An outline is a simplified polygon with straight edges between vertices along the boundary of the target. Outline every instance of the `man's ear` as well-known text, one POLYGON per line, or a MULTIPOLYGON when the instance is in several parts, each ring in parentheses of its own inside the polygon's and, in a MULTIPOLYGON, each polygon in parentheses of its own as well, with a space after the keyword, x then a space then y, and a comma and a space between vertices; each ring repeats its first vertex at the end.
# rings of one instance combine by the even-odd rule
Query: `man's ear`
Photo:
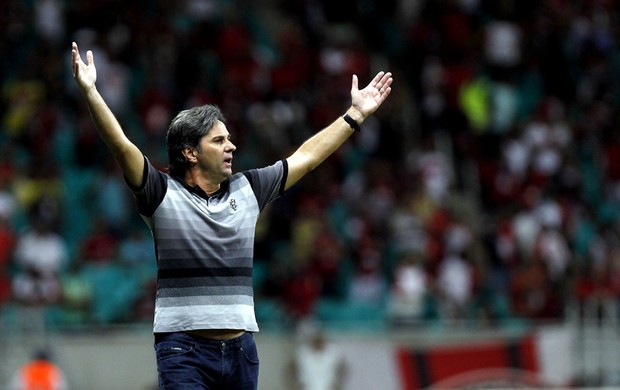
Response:
POLYGON ((182 152, 186 159, 190 162, 195 162, 197 158, 197 151, 195 148, 185 147, 182 152))

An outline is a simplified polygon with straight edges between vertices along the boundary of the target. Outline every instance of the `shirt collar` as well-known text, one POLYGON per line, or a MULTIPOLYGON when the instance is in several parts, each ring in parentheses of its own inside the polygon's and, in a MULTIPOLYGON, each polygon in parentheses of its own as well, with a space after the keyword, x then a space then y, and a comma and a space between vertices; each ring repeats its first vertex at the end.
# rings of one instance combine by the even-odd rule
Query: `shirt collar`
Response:
POLYGON ((178 176, 173 176, 174 179, 183 185, 184 188, 190 192, 195 194, 205 199, 214 198, 212 197, 217 197, 228 190, 229 184, 229 178, 225 179, 221 184, 220 182, 220 188, 214 193, 210 196, 201 188, 197 185, 195 186, 191 186, 187 184, 185 180, 178 176))

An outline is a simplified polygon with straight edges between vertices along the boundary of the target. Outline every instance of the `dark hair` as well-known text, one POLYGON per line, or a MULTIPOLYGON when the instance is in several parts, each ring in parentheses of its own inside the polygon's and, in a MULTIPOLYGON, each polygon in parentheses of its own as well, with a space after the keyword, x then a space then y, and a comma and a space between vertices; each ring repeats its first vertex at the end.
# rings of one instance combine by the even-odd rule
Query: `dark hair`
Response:
POLYGON ((51 351, 46 347, 42 347, 35 350, 33 355, 33 359, 36 360, 40 360, 51 361, 51 351))
POLYGON ((171 122, 167 131, 166 140, 169 162, 169 173, 175 176, 183 177, 189 167, 189 163, 183 153, 184 148, 195 148, 199 149, 199 143, 202 137, 208 134, 209 132, 218 121, 224 122, 225 120, 221 110, 216 105, 204 105, 181 111, 171 122))

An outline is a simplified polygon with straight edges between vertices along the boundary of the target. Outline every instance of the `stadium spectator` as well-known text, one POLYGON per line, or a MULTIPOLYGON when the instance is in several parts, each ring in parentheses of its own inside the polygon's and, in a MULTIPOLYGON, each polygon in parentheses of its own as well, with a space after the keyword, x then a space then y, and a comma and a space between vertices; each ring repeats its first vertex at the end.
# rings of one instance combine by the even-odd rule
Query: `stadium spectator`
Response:
POLYGON ((289 364, 288 373, 291 389, 302 390, 339 390, 344 388, 348 369, 345 359, 338 347, 329 341, 324 330, 313 324, 305 323, 300 325, 298 333, 299 343, 289 364))
POLYGON ((39 349, 34 355, 32 360, 20 367, 13 377, 7 389, 14 390, 68 390, 69 388, 67 380, 63 371, 60 367, 51 360, 50 352, 46 349, 39 349))
POLYGON ((32 223, 30 229, 18 237, 14 254, 14 259, 17 271, 12 282, 13 293, 18 302, 28 305, 37 305, 58 302, 61 298, 60 276, 62 271, 68 265, 69 257, 67 245, 63 237, 53 231, 47 222, 36 218, 32 223))

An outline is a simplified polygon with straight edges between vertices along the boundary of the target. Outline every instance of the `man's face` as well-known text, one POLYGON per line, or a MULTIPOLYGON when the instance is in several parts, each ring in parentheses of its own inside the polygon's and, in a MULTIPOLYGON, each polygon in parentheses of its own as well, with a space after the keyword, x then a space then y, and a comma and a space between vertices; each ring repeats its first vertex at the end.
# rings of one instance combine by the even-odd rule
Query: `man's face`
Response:
POLYGON ((197 152, 198 165, 208 179, 218 183, 229 177, 232 173, 232 167, 233 153, 237 148, 231 141, 231 136, 223 122, 218 121, 208 133, 200 141, 199 145, 200 149, 197 152))

